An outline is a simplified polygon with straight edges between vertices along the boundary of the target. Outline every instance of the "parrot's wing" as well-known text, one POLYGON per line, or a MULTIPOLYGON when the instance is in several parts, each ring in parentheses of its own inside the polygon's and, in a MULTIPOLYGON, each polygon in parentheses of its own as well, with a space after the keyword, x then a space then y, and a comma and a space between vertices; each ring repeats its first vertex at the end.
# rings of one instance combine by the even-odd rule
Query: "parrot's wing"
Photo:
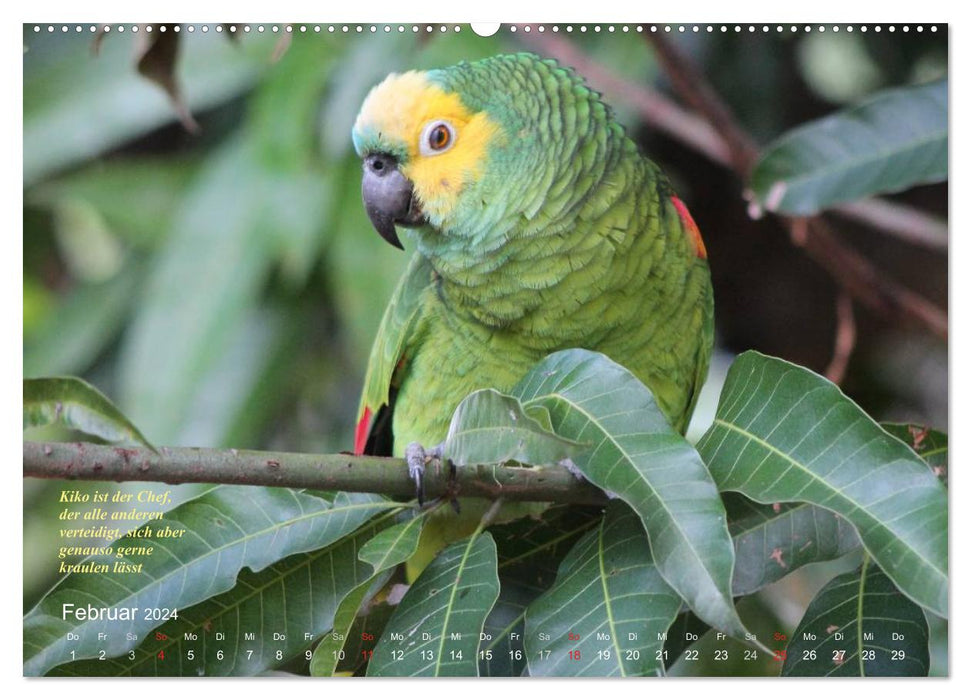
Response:
POLYGON ((396 378, 410 345, 414 340, 414 330, 420 315, 422 293, 433 283, 433 269, 425 257, 416 253, 401 279, 383 316, 369 359, 355 433, 354 454, 372 454, 391 455, 393 440, 391 432, 391 413, 400 377, 396 378))

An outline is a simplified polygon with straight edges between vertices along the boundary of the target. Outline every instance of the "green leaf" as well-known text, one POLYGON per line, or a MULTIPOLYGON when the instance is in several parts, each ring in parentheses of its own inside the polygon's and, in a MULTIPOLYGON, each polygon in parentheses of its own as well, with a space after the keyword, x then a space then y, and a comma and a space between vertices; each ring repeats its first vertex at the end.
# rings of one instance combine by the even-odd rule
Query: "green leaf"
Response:
POLYGON ((381 576, 385 572, 410 558, 417 550, 422 527, 425 518, 419 515, 383 530, 363 545, 358 553, 358 559, 372 566, 373 574, 370 578, 345 596, 335 615, 332 633, 323 638, 315 650, 310 665, 310 673, 314 676, 332 676, 340 663, 347 656, 342 654, 343 647, 363 603, 369 598, 386 582, 390 575, 381 576))
POLYGON ((24 429, 54 424, 62 425, 111 442, 137 442, 154 451, 155 449, 132 423, 116 408, 112 402, 94 387, 78 377, 51 377, 23 380, 23 421, 24 429))
POLYGON ((767 147, 752 173, 751 182, 758 203, 767 209, 796 215, 809 215, 834 205, 878 194, 897 192, 916 185, 944 181, 948 173, 948 115, 947 80, 935 83, 880 92, 862 104, 804 125, 789 132, 767 147))
POLYGON ((443 457, 459 466, 493 464, 515 461, 532 466, 553 465, 572 456, 579 447, 578 443, 562 438, 544 428, 540 422, 526 414, 519 400, 490 389, 484 389, 472 393, 461 402, 454 412, 443 447, 443 457))
POLYGON ((307 325, 315 317, 297 301, 284 304, 266 303, 247 309, 235 327, 223 354, 212 359, 212 363, 199 378, 184 415, 183 425, 174 441, 178 444, 203 445, 221 444, 238 448, 257 448, 261 446, 267 421, 287 402, 292 400, 292 374, 296 357, 307 340, 307 325))
POLYGON ((697 444, 721 490, 737 491, 761 503, 797 501, 811 503, 832 510, 852 523, 870 554, 904 593, 940 616, 947 617, 948 557, 947 493, 928 467, 914 452, 884 431, 831 382, 797 365, 749 351, 737 357, 729 372, 713 425, 697 444))
POLYGON ((733 578, 733 595, 740 596, 752 593, 784 577, 798 568, 810 563, 835 559, 859 547, 860 541, 854 528, 848 522, 831 511, 809 504, 781 504, 765 505, 757 504, 738 494, 729 492, 723 495, 729 517, 728 526, 735 544, 736 560, 733 578))
MULTIPOLYGON (((338 66, 337 58, 341 53, 336 37, 294 33, 286 52, 278 61, 268 64, 266 72, 254 92, 247 117, 247 128, 256 142, 260 161, 269 169, 284 172, 309 167, 318 157, 315 152, 319 110, 325 87, 338 66)), ((350 127, 344 137, 349 142, 350 127)))
POLYGON ((628 371, 603 355, 583 350, 569 350, 550 355, 535 367, 513 390, 528 411, 537 404, 547 408, 557 435, 593 446, 576 454, 575 463, 591 483, 620 497, 641 516, 659 572, 702 619, 740 639, 746 632, 733 607, 730 585, 735 554, 727 528, 724 508, 716 487, 695 449, 671 426, 657 406, 650 391, 628 371))
POLYGON ((409 559, 417 549, 425 517, 417 516, 406 521, 392 526, 384 530, 362 547, 359 553, 359 559, 371 565, 376 573, 397 565, 409 559))
POLYGON ((525 631, 525 615, 527 607, 536 597, 535 592, 515 581, 507 581, 500 578, 500 589, 498 597, 484 624, 478 652, 478 674, 483 677, 520 677, 527 668, 527 654, 524 643, 525 631))
POLYGON ((649 544, 637 515, 617 502, 611 504, 598 528, 584 535, 562 562, 554 586, 530 605, 526 612, 525 640, 530 676, 643 676, 663 671, 663 666, 656 655, 663 645, 661 636, 673 622, 682 604, 680 596, 666 583, 653 563, 649 544), (548 640, 541 639, 540 634, 550 635, 548 640))
POLYGON ((496 571, 496 546, 490 534, 484 531, 454 543, 442 551, 421 574, 402 599, 377 644, 368 668, 368 676, 477 676, 477 651, 483 624, 499 593, 499 583, 496 571))
POLYGON ((114 547, 153 547, 151 555, 140 557, 118 556, 116 551, 88 558, 85 563, 105 565, 104 573, 69 573, 24 619, 24 675, 39 675, 70 659, 95 658, 102 649, 110 657, 126 652, 133 646, 125 631, 142 637, 159 622, 139 618, 127 623, 62 615, 63 603, 83 608, 137 608, 143 611, 160 606, 181 609, 232 589, 243 566, 258 572, 292 553, 314 550, 335 541, 357 528, 374 514, 399 505, 370 495, 338 493, 332 500, 292 490, 221 485, 165 514, 165 518, 148 521, 148 532, 115 541, 114 547), (141 570, 133 573, 114 573, 115 562, 142 564, 141 570), (67 639, 68 632, 78 637, 72 641, 67 639), (108 633, 107 639, 99 639, 99 633, 108 633))
POLYGON ((927 621, 921 608, 899 592, 887 576, 876 566, 866 560, 861 568, 834 578, 817 595, 810 604, 792 637, 782 671, 782 676, 926 676, 929 670, 928 631, 927 621))
POLYGON ((669 669, 679 661, 685 659, 682 655, 685 651, 696 644, 711 627, 698 618, 692 611, 683 609, 678 615, 674 622, 667 630, 667 638, 663 643, 662 658, 665 669, 669 669))
POLYGON ((338 604, 351 590, 372 578, 369 568, 361 565, 357 558, 358 549, 383 526, 383 515, 360 529, 314 551, 290 555, 257 572, 243 567, 232 589, 189 608, 178 610, 178 618, 170 620, 140 639, 138 647, 120 657, 80 661, 56 667, 50 675, 79 676, 253 676, 279 666, 296 657, 308 659, 310 645, 332 628, 338 604))

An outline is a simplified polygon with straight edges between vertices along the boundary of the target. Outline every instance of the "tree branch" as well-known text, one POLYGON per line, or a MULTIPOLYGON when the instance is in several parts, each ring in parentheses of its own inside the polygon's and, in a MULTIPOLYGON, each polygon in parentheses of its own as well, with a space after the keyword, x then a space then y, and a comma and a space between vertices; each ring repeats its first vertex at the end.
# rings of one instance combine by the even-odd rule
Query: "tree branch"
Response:
MULTIPOLYGON (((171 484, 204 483, 251 485, 374 493, 406 498, 414 496, 415 487, 404 459, 340 454, 320 455, 221 449, 162 447, 157 453, 141 448, 126 448, 86 443, 49 443, 24 441, 23 446, 23 473, 25 477, 96 481, 151 481, 171 484)), ((446 466, 433 462, 426 467, 425 492, 429 499, 444 496, 474 497, 491 499, 604 505, 607 500, 604 493, 588 482, 580 480, 563 467, 545 467, 479 466, 458 468, 453 484, 446 466)))

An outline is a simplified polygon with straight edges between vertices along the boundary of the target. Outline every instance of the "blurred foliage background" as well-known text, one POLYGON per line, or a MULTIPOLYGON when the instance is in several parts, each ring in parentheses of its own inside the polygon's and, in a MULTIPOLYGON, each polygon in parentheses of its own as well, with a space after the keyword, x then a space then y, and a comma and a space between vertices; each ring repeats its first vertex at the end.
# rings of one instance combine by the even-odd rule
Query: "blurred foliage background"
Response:
MULTIPOLYGON (((371 339, 407 256, 383 243, 368 223, 360 201, 360 167, 348 135, 365 93, 390 71, 447 65, 503 52, 541 49, 520 31, 479 38, 463 24, 458 32, 351 26, 349 32, 275 32, 181 31, 168 56, 142 73, 173 71, 180 97, 199 128, 186 128, 167 92, 136 70, 152 40, 146 33, 112 32, 97 39, 87 29, 49 32, 24 26, 24 376, 75 374, 86 378, 112 398, 154 444, 238 447, 324 453, 350 449, 354 416, 371 339)), ((714 280, 718 345, 709 383, 688 436, 698 436, 710 420, 725 371, 733 354, 752 347, 823 372, 833 355, 838 287, 828 274, 802 253, 776 218, 751 219, 737 177, 687 146, 644 125, 634 109, 608 90, 604 95, 630 133, 667 172, 704 233, 714 280)), ((933 33, 789 32, 689 33, 671 37, 693 58, 745 127, 762 145, 790 128, 886 87, 919 83, 947 76, 947 29, 933 33)), ((912 421, 947 429, 947 341, 856 304, 857 339, 842 388, 877 420, 912 421)), ((839 232, 888 276, 947 308, 947 251, 916 246, 868 227, 839 220, 839 232)), ((24 605, 27 610, 53 583, 57 485, 28 481, 24 485, 25 524, 24 605)), ((636 32, 583 31, 562 36, 625 81, 668 89, 648 43, 636 32)), ((765 625, 794 626, 810 597, 831 573, 814 576, 810 567, 763 594, 765 625)), ((920 187, 892 198, 946 218, 947 184, 920 187)), ((936 622, 935 673, 945 669, 943 627, 936 622)))

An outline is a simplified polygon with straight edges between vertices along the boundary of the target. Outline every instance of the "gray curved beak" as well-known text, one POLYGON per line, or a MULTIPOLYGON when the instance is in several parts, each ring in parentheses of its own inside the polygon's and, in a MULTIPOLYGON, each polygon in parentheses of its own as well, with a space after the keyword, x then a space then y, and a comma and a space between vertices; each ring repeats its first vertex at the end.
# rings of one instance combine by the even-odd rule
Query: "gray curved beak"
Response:
POLYGON ((399 249, 403 249, 394 224, 416 225, 424 222, 424 218, 414 200, 412 183, 401 173, 397 166, 397 161, 390 155, 379 153, 373 153, 364 158, 362 184, 362 195, 366 212, 375 229, 386 241, 399 249))

